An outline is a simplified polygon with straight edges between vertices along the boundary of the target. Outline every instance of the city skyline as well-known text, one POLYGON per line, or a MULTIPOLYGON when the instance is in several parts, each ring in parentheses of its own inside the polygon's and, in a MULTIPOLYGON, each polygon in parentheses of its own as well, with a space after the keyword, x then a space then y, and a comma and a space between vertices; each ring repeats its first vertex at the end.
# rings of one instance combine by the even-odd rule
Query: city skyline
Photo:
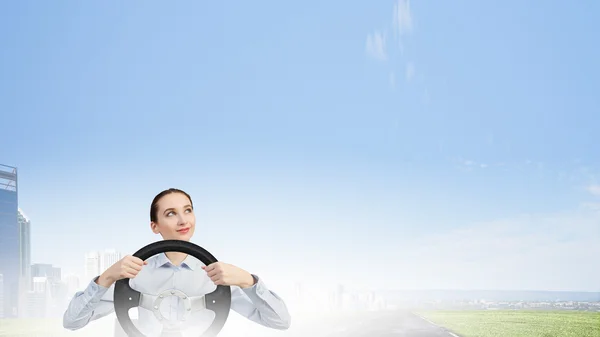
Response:
MULTIPOLYGON (((493 310, 505 308, 516 309, 569 310, 600 311, 600 292, 590 292, 586 294, 582 292, 490 292, 464 291, 432 289, 419 292, 414 290, 401 292, 397 289, 354 289, 341 282, 327 286, 311 284, 310 280, 294 281, 293 288, 279 288, 277 292, 286 298, 296 314, 306 317, 317 315, 321 313, 348 313, 353 312, 429 308, 493 310)), ((126 254, 114 248, 92 249, 87 250, 80 260, 83 273, 64 273, 62 267, 51 262, 31 261, 31 236, 36 227, 17 201, 16 210, 16 221, 18 225, 19 250, 13 253, 18 257, 20 285, 17 314, 20 317, 56 317, 65 310, 70 300, 76 292, 83 291, 92 279, 122 258, 126 254)), ((15 192, 18 193, 17 168, 13 167, 15 192)), ((0 289, 4 286, 4 274, 0 280, 0 289)), ((4 302, 5 290, 0 295, 0 302, 4 302)), ((1 256, 6 260, 7 256, 1 256)))
MULTIPOLYGON (((72 284, 76 284, 80 287, 85 286, 93 277, 98 275, 126 254, 112 247, 101 249, 89 249, 84 255, 82 262, 80 259, 79 268, 69 268, 59 267, 59 274, 61 269, 69 271, 65 273, 70 275, 71 281, 67 283, 67 279, 59 277, 59 282, 70 284, 69 291, 74 292, 72 284)), ((20 245, 19 256, 22 260, 20 265, 21 275, 25 276, 25 287, 31 291, 36 278, 40 282, 40 275, 31 269, 35 267, 46 266, 46 267, 56 265, 51 261, 35 261, 29 264, 29 268, 25 268, 25 260, 31 261, 30 254, 31 245, 29 241, 32 231, 35 232, 35 225, 32 229, 31 223, 31 219, 27 216, 22 208, 18 206, 17 210, 20 238, 23 242, 20 245)), ((402 289, 402 287, 386 287, 389 289, 402 289)), ((592 289, 588 289, 584 291, 595 292, 596 290, 592 289)), ((448 287, 446 289, 450 290, 459 288, 448 287)), ((503 228, 503 230, 510 230, 510 228, 503 228)), ((502 290, 500 287, 494 290, 502 290)), ((519 290, 527 290, 525 289, 516 289, 519 290)), ((455 239, 460 240, 460 238, 455 239)))

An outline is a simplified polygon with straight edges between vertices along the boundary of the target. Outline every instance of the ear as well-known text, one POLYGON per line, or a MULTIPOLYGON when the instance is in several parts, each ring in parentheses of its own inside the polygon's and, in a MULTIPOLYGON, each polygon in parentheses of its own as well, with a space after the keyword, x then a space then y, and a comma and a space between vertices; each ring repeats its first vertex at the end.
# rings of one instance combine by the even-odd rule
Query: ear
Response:
POLYGON ((157 223, 153 222, 150 223, 151 230, 152 230, 154 234, 159 234, 158 225, 157 223))

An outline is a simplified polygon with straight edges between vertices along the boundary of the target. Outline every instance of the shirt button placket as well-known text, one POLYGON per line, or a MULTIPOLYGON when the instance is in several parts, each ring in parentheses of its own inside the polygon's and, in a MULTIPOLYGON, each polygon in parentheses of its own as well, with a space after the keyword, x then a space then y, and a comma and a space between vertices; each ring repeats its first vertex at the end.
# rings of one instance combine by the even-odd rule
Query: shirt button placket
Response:
MULTIPOLYGON (((178 297, 173 297, 172 300, 171 313, 172 317, 174 317, 177 319, 179 319, 178 311, 179 299, 178 297)), ((174 274, 172 280, 173 280, 172 287, 173 289, 177 289, 177 278, 179 274, 180 268, 179 266, 176 266, 174 270, 174 274)))

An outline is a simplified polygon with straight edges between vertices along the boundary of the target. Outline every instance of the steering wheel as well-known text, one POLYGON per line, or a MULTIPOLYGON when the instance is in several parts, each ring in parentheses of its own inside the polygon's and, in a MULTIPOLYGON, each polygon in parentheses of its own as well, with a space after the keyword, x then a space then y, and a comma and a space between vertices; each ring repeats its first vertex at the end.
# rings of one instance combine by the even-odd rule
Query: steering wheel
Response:
MULTIPOLYGON (((141 293, 131 288, 129 284, 129 278, 116 281, 114 289, 114 305, 117 318, 121 326, 129 337, 146 337, 135 326, 129 316, 129 308, 141 307, 151 310, 162 323, 165 319, 160 311, 160 303, 165 297, 176 296, 184 300, 184 306, 186 310, 184 318, 194 311, 209 309, 215 313, 215 317, 209 328, 199 337, 214 337, 221 331, 229 315, 231 304, 231 290, 229 286, 218 285, 214 292, 198 297, 190 297, 178 290, 173 289, 165 291, 157 296, 141 293)), ((179 240, 163 240, 147 245, 132 255, 144 261, 153 256, 163 252, 179 252, 188 254, 198 259, 206 265, 219 261, 202 247, 190 242, 179 240)))

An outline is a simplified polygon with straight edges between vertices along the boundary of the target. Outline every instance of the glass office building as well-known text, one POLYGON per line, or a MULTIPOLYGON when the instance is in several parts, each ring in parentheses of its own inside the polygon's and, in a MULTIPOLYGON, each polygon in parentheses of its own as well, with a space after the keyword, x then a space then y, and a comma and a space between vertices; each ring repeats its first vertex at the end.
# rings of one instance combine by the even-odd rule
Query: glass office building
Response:
POLYGON ((1 311, 3 318, 18 317, 19 296, 20 292, 19 285, 21 277, 20 248, 20 230, 18 220, 18 198, 17 169, 9 166, 0 165, 0 273, 2 276, 2 284, 3 288, 1 291, 2 307, 1 311))

